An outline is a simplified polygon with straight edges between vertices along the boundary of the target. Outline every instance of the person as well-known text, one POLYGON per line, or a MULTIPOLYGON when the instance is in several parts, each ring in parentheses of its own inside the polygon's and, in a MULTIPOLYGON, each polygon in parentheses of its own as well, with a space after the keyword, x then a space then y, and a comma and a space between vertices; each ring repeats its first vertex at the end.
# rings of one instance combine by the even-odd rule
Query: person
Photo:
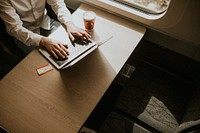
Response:
POLYGON ((47 3, 50 5, 54 12, 57 16, 57 18, 65 27, 71 41, 74 41, 75 37, 79 37, 83 39, 87 39, 91 38, 91 35, 83 29, 82 29, 78 27, 73 23, 72 16, 65 3, 64 0, 1 0, 0 3, 0 17, 3 19, 6 26, 6 29, 9 34, 14 37, 14 39, 18 47, 19 47, 27 54, 36 46, 40 45, 45 47, 56 59, 63 58, 67 58, 67 56, 71 53, 69 53, 67 48, 67 44, 64 44, 56 40, 51 39, 43 35, 41 35, 41 29, 50 30, 51 30, 51 18, 47 15, 46 4, 47 3))

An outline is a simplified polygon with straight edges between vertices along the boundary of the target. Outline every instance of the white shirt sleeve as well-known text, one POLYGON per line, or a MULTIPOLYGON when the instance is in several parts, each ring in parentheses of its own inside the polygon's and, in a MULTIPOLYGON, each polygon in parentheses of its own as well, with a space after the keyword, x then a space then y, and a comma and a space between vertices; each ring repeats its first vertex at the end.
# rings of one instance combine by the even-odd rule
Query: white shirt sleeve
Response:
POLYGON ((47 2, 51 7, 57 16, 58 20, 62 23, 64 24, 70 21, 72 21, 72 16, 70 12, 67 8, 65 3, 64 0, 47 0, 47 2))
POLYGON ((65 24, 70 21, 72 21, 72 16, 70 12, 67 8, 65 4, 64 0, 31 0, 30 3, 27 1, 6 0, 5 0, 0 0, 0 15, 3 20, 4 20, 6 27, 6 29, 9 34, 25 44, 26 45, 30 46, 31 45, 39 45, 40 41, 43 36, 40 35, 40 30, 39 32, 40 27, 48 27, 44 29, 48 29, 49 25, 43 25, 43 22, 48 24, 51 22, 47 22, 47 20, 43 18, 47 16, 45 10, 45 4, 46 2, 50 5, 57 16, 59 21, 64 24, 65 24), (26 6, 20 6, 23 5, 26 4, 26 6))
POLYGON ((12 36, 19 40, 25 44, 29 46, 32 45, 39 45, 40 41, 42 37, 42 36, 27 29, 28 28, 23 27, 23 23, 20 18, 16 11, 12 6, 7 0, 1 0, 0 3, 0 17, 4 20, 6 27, 7 32, 12 36))

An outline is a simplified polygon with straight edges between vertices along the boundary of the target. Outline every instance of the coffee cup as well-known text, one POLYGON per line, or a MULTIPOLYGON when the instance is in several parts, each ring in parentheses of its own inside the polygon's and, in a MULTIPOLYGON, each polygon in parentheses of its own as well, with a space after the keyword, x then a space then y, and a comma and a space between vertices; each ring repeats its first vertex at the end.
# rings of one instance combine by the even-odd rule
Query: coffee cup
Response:
POLYGON ((85 30, 86 30, 90 31, 94 29, 95 21, 96 17, 96 13, 92 11, 86 11, 85 13, 84 11, 83 18, 84 24, 85 30))

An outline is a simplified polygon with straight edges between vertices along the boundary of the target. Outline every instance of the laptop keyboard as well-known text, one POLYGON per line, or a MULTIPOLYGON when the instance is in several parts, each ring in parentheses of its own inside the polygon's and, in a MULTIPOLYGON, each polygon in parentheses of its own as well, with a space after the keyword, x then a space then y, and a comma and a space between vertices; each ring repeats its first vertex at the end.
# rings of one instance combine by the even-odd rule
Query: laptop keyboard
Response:
POLYGON ((69 54, 68 58, 62 59, 64 58, 55 59, 57 58, 54 58, 51 54, 50 57, 56 64, 60 66, 67 62, 70 62, 71 60, 72 59, 78 55, 80 55, 80 53, 82 53, 87 49, 88 49, 92 46, 94 45, 89 45, 93 43, 90 41, 83 41, 82 43, 81 41, 81 45, 79 41, 78 43, 76 42, 72 43, 72 45, 69 45, 68 48, 69 54))

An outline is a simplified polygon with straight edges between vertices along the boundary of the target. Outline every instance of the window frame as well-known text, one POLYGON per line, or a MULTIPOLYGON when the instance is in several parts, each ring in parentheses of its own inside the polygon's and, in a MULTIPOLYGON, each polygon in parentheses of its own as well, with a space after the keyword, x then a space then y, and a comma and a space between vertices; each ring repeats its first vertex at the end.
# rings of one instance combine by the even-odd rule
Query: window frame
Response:
POLYGON ((132 8, 135 8, 142 11, 143 12, 145 12, 149 14, 161 14, 166 11, 169 7, 171 0, 162 0, 165 1, 169 1, 167 2, 163 2, 166 4, 164 5, 165 7, 163 10, 162 7, 160 7, 161 9, 159 10, 155 8, 157 7, 151 8, 147 5, 150 5, 151 7, 156 5, 154 3, 149 1, 150 2, 145 3, 147 4, 146 6, 142 4, 141 4, 138 2, 134 2, 134 0, 112 0, 117 2, 123 4, 132 8))
MULTIPOLYGON (((156 20, 162 18, 166 13, 169 8, 169 5, 167 10, 159 14, 158 13, 156 14, 148 13, 143 11, 136 8, 131 7, 124 4, 118 2, 114 0, 82 0, 83 3, 88 3, 86 4, 92 5, 99 8, 105 8, 103 9, 109 12, 113 12, 111 13, 119 15, 123 17, 123 16, 129 19, 137 19, 141 20, 139 19, 152 20, 156 20)), ((170 3, 171 5, 171 2, 170 3)))

